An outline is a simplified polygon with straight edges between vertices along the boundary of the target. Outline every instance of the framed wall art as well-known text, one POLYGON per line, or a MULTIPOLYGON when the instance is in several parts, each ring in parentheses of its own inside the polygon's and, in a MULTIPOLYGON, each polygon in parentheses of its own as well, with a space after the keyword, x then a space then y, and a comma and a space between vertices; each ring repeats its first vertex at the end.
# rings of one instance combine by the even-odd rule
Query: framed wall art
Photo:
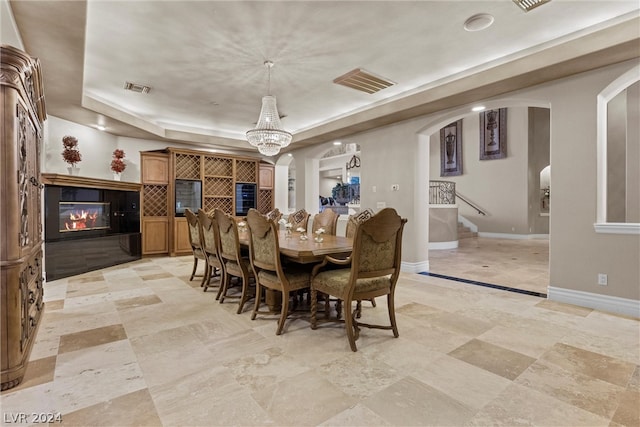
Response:
POLYGON ((462 174, 462 119, 461 119, 446 126, 440 130, 440 146, 441 168, 441 176, 456 176, 462 174))
POLYGON ((499 159, 507 157, 507 132, 506 128, 507 122, 507 108, 488 110, 480 113, 480 160, 499 159))

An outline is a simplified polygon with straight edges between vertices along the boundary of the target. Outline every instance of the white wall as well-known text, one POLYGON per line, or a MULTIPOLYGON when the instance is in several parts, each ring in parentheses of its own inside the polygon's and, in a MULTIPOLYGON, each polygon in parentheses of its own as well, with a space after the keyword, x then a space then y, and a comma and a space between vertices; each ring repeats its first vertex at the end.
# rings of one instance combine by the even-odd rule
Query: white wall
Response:
MULTIPOLYGON (((598 93, 611 82, 634 66, 638 61, 628 61, 487 100, 490 109, 520 101, 520 105, 550 107, 551 162, 553 169, 553 190, 550 223, 550 285, 556 288, 622 298, 640 301, 640 270, 637 266, 640 255, 640 239, 638 235, 603 234, 595 232, 596 210, 596 105, 598 93), (597 273, 608 274, 609 286, 597 286, 597 273)), ((421 231, 421 225, 428 222, 428 210, 414 209, 416 196, 429 190, 420 182, 414 193, 415 177, 435 163, 427 152, 415 162, 420 155, 420 133, 433 127, 433 131, 467 114, 471 106, 462 106, 457 109, 438 113, 350 136, 349 140, 361 144, 362 178, 367 184, 361 187, 362 207, 376 207, 379 201, 393 207, 410 220, 405 229, 403 245, 403 262, 418 263, 428 262, 422 249, 428 244, 428 232, 421 231), (401 191, 391 192, 391 184, 399 184, 401 191)), ((508 159, 473 163, 467 155, 477 156, 477 150, 464 150, 465 167, 471 167, 478 174, 491 172, 492 181, 465 180, 471 173, 459 177, 461 193, 465 188, 480 186, 489 190, 497 189, 513 193, 513 188, 526 188, 527 178, 527 117, 526 108, 509 108, 508 159)), ((519 206, 504 206, 499 194, 494 194, 495 202, 490 203, 492 215, 502 215, 497 208, 511 210, 510 218, 526 218, 527 194, 518 190, 513 203, 519 206)), ((475 140, 478 127, 477 119, 472 117, 462 128, 465 141, 475 140)), ((317 191, 317 183, 306 186, 301 179, 303 165, 298 167, 298 193, 317 191)), ((506 225, 524 234, 527 220, 506 225)), ((295 155, 300 158, 314 154, 311 148, 296 150, 295 155)))
POLYGON ((528 211, 528 107, 509 107, 507 114, 507 157, 502 159, 486 160, 479 160, 479 113, 468 114, 463 120, 462 129, 462 153, 463 175, 440 177, 440 138, 439 131, 432 134, 430 138, 430 179, 452 181, 456 183, 456 191, 468 200, 481 208, 487 214, 483 216, 467 204, 458 199, 459 214, 465 217, 478 226, 478 231, 490 233, 529 234, 528 211))
MULTIPOLYGON (((62 154, 63 148, 62 139, 66 134, 78 138, 78 149, 83 159, 75 165, 80 168, 80 175, 94 178, 113 179, 113 174, 110 168, 113 151, 117 148, 117 138, 111 134, 100 131, 49 115, 45 123, 42 172, 50 173, 67 174, 68 165, 63 159, 62 154)), ((122 175, 122 181, 128 181, 139 182, 139 176, 127 168, 122 175)), ((136 158, 139 154, 125 148, 126 163, 132 154, 136 158)))

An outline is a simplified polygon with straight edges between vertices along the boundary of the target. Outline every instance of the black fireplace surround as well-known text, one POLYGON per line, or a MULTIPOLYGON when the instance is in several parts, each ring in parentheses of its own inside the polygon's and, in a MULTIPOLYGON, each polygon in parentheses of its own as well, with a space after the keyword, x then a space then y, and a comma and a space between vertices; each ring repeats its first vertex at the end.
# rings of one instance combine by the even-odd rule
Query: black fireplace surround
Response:
POLYGON ((111 189, 87 188, 71 186, 45 185, 45 261, 46 279, 50 281, 142 258, 141 257, 140 210, 140 193, 136 191, 127 191, 111 189))

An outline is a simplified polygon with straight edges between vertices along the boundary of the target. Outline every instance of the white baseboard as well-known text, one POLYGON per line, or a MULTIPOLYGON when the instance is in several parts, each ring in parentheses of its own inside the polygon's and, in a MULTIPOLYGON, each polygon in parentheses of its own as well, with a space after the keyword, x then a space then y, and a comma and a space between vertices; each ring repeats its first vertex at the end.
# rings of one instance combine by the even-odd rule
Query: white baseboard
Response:
POLYGON ((429 260, 419 262, 411 263, 403 261, 401 263, 401 272, 408 273, 418 273, 422 272, 429 271, 429 260))
POLYGON ((554 301, 576 305, 624 315, 633 317, 640 318, 640 301, 636 300, 604 295, 549 286, 547 291, 548 299, 554 301))
POLYGON ((429 250, 438 250, 453 249, 458 248, 458 240, 454 241, 440 242, 429 242, 428 247, 429 250))
POLYGON ((545 239, 549 239, 549 234, 518 234, 502 233, 482 232, 478 232, 478 237, 493 238, 505 239, 520 240, 545 239))

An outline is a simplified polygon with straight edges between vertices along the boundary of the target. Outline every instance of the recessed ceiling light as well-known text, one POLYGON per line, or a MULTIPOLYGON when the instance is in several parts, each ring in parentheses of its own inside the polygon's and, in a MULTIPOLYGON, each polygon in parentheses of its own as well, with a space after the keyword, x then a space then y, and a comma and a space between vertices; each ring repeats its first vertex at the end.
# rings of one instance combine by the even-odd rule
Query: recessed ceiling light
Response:
POLYGON ((485 29, 492 25, 494 21, 494 17, 492 15, 485 13, 481 13, 472 16, 465 21, 464 25, 464 29, 469 32, 480 31, 485 29))
POLYGON ((96 128, 101 131, 105 131, 106 129, 106 127, 102 125, 97 125, 96 128))
POLYGON ((292 154, 290 153, 286 154, 290 157, 292 157, 292 154))
POLYGON ((338 146, 343 144, 342 143, 341 141, 334 141, 333 144, 334 145, 338 146))
POLYGON ((476 112, 483 111, 485 108, 485 106, 476 106, 472 108, 472 111, 476 112))

